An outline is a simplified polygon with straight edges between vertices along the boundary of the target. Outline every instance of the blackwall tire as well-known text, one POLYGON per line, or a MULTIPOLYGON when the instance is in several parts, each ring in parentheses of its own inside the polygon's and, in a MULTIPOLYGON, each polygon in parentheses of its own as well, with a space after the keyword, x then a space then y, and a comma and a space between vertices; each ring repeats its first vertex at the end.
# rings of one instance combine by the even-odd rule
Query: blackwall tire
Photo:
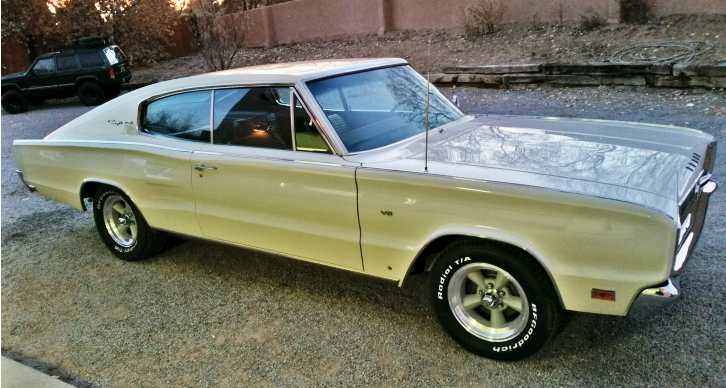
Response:
POLYGON ((452 244, 441 253, 430 273, 430 295, 436 315, 444 330, 460 345, 471 352, 484 357, 504 361, 512 361, 528 357, 535 353, 557 332, 562 314, 555 290, 547 274, 535 260, 524 252, 515 248, 474 239, 463 239, 452 244))
POLYGON ((146 222, 139 210, 125 193, 114 187, 102 185, 96 192, 93 203, 94 220, 100 236, 104 243, 118 258, 128 261, 142 260, 155 255, 161 251, 166 243, 167 237, 164 233, 151 229, 146 222))
POLYGON ((94 106, 103 103, 105 98, 105 94, 103 90, 99 85, 94 82, 85 82, 79 87, 78 91, 78 95, 82 103, 88 106, 94 106))
POLYGON ((2 96, 1 102, 2 106, 8 113, 13 114, 23 113, 28 111, 28 100, 23 94, 16 90, 12 90, 5 92, 2 96))

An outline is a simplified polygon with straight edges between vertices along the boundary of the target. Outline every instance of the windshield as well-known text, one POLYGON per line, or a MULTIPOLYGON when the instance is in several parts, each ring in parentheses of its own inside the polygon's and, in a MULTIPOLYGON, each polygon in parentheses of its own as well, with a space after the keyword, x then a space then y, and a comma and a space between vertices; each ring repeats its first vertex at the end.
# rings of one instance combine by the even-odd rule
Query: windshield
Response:
MULTIPOLYGON (((426 104, 427 82, 409 66, 397 66, 346 75, 309 82, 308 87, 328 118, 343 143, 349 152, 360 152, 385 146, 424 132, 426 127, 426 104)), ((435 88, 431 85, 429 100, 429 129, 436 128, 465 116, 435 88)))

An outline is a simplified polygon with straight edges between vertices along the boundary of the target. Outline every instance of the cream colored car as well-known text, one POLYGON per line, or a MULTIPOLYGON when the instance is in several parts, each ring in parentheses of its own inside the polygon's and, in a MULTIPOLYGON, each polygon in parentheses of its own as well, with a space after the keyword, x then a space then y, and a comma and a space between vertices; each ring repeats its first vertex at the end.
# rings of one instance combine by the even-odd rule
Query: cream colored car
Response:
POLYGON ((94 218, 103 242, 122 260, 140 260, 160 252, 169 233, 243 246, 384 278, 402 284, 411 273, 429 272, 432 305, 443 327, 460 345, 477 354, 501 360, 521 359, 537 351, 559 328, 565 310, 616 315, 639 315, 674 299, 680 294, 678 279, 703 227, 709 195, 717 188, 711 179, 716 145, 712 137, 696 130, 645 124, 573 119, 464 115, 432 86, 427 97, 427 82, 401 59, 336 60, 250 67, 163 82, 125 94, 69 123, 41 140, 15 140, 15 154, 21 177, 31 190, 61 203, 86 211, 86 199, 92 199, 94 218))

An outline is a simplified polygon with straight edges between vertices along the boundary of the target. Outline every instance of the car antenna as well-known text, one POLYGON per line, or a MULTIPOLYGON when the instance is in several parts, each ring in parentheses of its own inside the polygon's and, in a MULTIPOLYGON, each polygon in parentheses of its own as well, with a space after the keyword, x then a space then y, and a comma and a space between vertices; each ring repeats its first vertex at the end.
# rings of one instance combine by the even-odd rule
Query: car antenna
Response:
POLYGON ((428 42, 427 65, 428 69, 427 70, 427 82, 426 105, 426 123, 425 146, 425 166, 424 171, 428 172, 428 166, 427 168, 428 160, 428 143, 429 121, 429 100, 430 78, 430 39, 428 42))

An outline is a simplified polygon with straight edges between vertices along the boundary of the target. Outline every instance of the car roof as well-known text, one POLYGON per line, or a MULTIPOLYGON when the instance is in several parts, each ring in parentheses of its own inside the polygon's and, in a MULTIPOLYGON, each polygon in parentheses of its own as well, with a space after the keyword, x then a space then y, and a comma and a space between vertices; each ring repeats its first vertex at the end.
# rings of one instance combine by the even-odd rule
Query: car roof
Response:
POLYGON ((327 77, 344 73, 349 73, 374 68, 408 64, 405 60, 398 58, 382 58, 378 59, 362 58, 352 58, 350 59, 335 59, 269 64, 257 66, 239 68, 203 74, 195 77, 209 77, 211 82, 216 78, 225 78, 229 76, 242 76, 245 78, 253 78, 269 80, 276 77, 282 78, 288 81, 293 81, 304 80, 327 77))
POLYGON ((171 92, 197 88, 236 86, 247 84, 273 85, 277 84, 286 85, 292 85, 299 81, 305 81, 378 68, 409 64, 404 59, 396 58, 385 58, 381 59, 336 59, 272 64, 232 69, 165 81, 153 84, 137 90, 131 94, 148 98, 171 92))

